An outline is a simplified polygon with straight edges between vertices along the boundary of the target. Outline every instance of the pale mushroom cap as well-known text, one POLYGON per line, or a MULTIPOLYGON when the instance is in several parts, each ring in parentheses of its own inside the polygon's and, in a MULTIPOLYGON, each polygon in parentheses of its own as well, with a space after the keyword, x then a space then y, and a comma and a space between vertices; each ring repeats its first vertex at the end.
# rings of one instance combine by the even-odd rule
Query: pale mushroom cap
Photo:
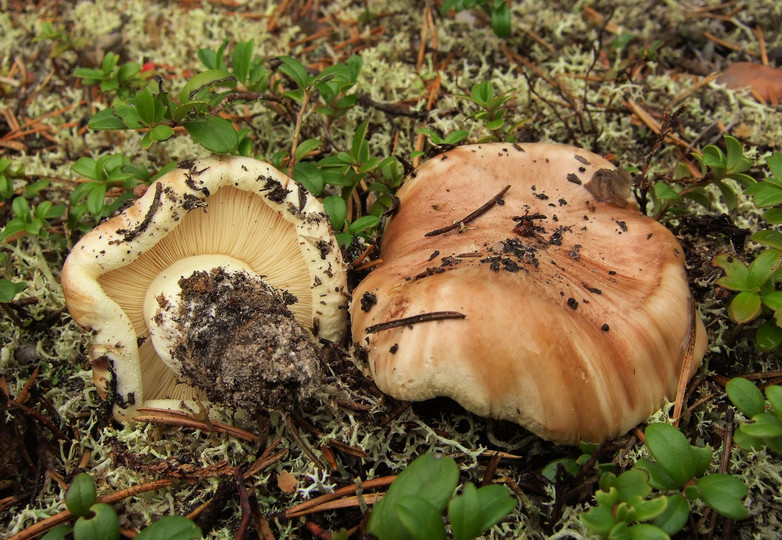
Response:
POLYGON ((64 264, 62 282, 68 308, 75 321, 94 333, 90 349, 96 385, 103 396, 116 389, 115 416, 125 419, 144 403, 176 407, 179 402, 199 396, 159 359, 149 339, 143 315, 144 295, 153 279, 178 260, 203 254, 227 257, 251 268, 272 286, 295 296, 297 300, 290 308, 297 320, 317 336, 336 341, 345 338, 347 313, 346 266, 321 203, 296 183, 267 163, 250 158, 218 156, 186 163, 154 182, 142 197, 121 213, 88 232, 74 247, 64 264))
POLYGON ((381 252, 382 263, 354 290, 351 314, 354 341, 368 349, 370 368, 380 389, 396 398, 415 401, 446 395, 478 415, 517 422, 544 438, 558 442, 599 441, 622 434, 644 420, 675 393, 681 365, 691 338, 695 340, 693 369, 699 365, 706 346, 705 330, 694 314, 681 248, 669 230, 639 212, 625 180, 606 159, 574 147, 541 143, 516 145, 500 143, 459 147, 423 164, 397 194, 401 203, 384 234, 381 252), (430 321, 375 331, 370 326, 422 314, 448 311, 459 312, 465 318, 430 321), (509 186, 501 201, 459 229, 429 237, 423 235, 467 216, 509 186), (527 229, 516 226, 537 214, 527 229))

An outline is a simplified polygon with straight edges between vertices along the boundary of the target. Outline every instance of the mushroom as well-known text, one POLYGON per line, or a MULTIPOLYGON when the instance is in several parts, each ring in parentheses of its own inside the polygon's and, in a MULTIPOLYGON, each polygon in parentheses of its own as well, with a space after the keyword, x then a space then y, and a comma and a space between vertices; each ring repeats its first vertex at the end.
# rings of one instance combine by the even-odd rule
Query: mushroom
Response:
MULTIPOLYGON (((255 353, 277 358, 283 356, 288 360, 274 380, 285 386, 315 368, 309 351, 301 361, 302 334, 312 343, 313 336, 340 342, 347 331, 346 267, 321 203, 296 183, 270 165, 251 158, 216 156, 205 159, 180 163, 177 169, 156 180, 128 209, 98 225, 75 245, 63 266, 62 283, 68 309, 76 322, 93 333, 90 350, 95 382, 101 396, 114 395, 114 416, 119 419, 131 418, 139 406, 177 409, 205 398, 205 392, 191 386, 187 373, 199 372, 199 362, 218 362, 234 341, 233 329, 253 333, 239 327, 252 319, 292 335, 268 337, 272 341, 255 345, 255 353), (222 344, 206 358, 187 341, 196 338, 222 344), (277 351, 281 343, 296 344, 291 350, 277 351), (250 301, 249 295, 261 295, 261 300, 250 301)), ((226 373, 212 373, 213 385, 225 382, 226 373)), ((240 346, 246 365, 255 357, 240 346)), ((210 387, 208 373, 199 386, 210 387)))
POLYGON ((629 176, 601 157, 576 147, 544 143, 524 144, 495 143, 458 147, 424 163, 398 192, 399 206, 383 234, 380 258, 384 261, 362 281, 354 291, 351 311, 353 340, 366 350, 370 369, 379 389, 400 400, 419 401, 445 395, 477 415, 516 422, 543 438, 560 443, 597 442, 623 434, 660 408, 665 398, 673 398, 688 347, 693 355, 689 377, 700 362, 706 348, 705 328, 696 315, 685 272, 682 248, 666 227, 641 214, 631 195, 629 176))

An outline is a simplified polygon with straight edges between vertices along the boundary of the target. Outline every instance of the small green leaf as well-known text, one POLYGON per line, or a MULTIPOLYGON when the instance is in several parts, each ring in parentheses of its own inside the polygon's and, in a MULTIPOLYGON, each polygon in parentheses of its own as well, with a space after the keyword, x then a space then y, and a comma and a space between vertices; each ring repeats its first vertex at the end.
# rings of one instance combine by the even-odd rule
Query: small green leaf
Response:
POLYGON ((82 176, 94 180, 100 180, 101 178, 100 173, 97 168, 97 164, 95 160, 87 157, 81 157, 70 167, 73 171, 82 176))
POLYGON ((89 121, 88 126, 90 129, 101 130, 119 130, 128 129, 124 122, 115 113, 113 108, 107 108, 96 113, 89 121))
POLYGON ((61 524, 48 531, 40 540, 65 540, 68 536, 73 530, 72 525, 68 524, 61 524))
POLYGON ((496 36, 503 38, 509 36, 511 31, 511 18, 509 5, 503 0, 495 3, 491 13, 491 26, 496 36))
POLYGON ((782 224, 782 208, 770 208, 765 211, 763 217, 768 223, 774 225, 778 224, 782 224))
POLYGON ((617 525, 617 520, 614 515, 611 507, 601 505, 590 509, 579 516, 579 518, 586 526, 599 535, 606 535, 617 525))
POLYGON ((179 100, 180 104, 193 100, 200 91, 211 86, 235 80, 235 77, 226 71, 219 69, 210 69, 196 75, 187 82, 180 93, 179 100))
POLYGON ((301 89, 305 89, 310 83, 310 78, 304 65, 297 60, 290 56, 280 56, 279 59, 282 63, 278 69, 283 73, 292 79, 295 84, 301 89))
POLYGON ((516 500, 511 497, 504 486, 496 485, 489 485, 476 489, 473 484, 467 483, 464 487, 463 493, 450 501, 448 505, 448 516, 451 523, 453 534, 455 540, 468 539, 480 536, 506 516, 516 505, 516 500))
POLYGON ((646 445, 657 462, 673 480, 681 486, 693 478, 695 468, 695 457, 692 452, 691 447, 685 436, 678 429, 668 424, 658 423, 648 425, 645 431, 646 445))
POLYGON ((239 81, 243 83, 247 82, 249 76, 254 46, 254 39, 250 39, 249 41, 237 43, 233 50, 232 59, 232 65, 233 71, 239 81))
POLYGON ((66 506, 71 513, 77 517, 85 516, 96 501, 96 491, 94 483, 91 477, 85 473, 80 473, 74 478, 66 492, 65 499, 66 506))
MULTIPOLYGON (((765 351, 770 351, 782 344, 782 328, 777 321, 771 320, 762 323, 758 328, 755 337, 755 343, 758 348, 765 351)), ((778 318, 782 314, 782 310, 778 310, 776 313, 778 318)))
POLYGON ((0 303, 7 303, 12 301, 16 295, 26 289, 27 285, 26 283, 22 282, 17 283, 0 277, 0 303))
POLYGON ((363 216, 350 224, 349 229, 352 234, 358 234, 379 224, 379 217, 372 215, 366 215, 368 216, 363 216))
POLYGON ((765 391, 766 397, 771 405, 773 413, 778 417, 782 417, 782 386, 776 385, 772 385, 767 387, 765 391))
POLYGON ((766 446, 764 439, 749 436, 740 429, 737 429, 734 434, 734 439, 737 446, 744 450, 751 450, 756 451, 760 450, 766 446))
POLYGON ((746 189, 746 193, 753 195, 753 199, 756 206, 763 208, 776 206, 782 203, 782 186, 777 185, 766 181, 762 181, 754 184, 746 189))
POLYGON ((726 517, 737 520, 747 517, 748 511, 743 505, 742 500, 748 493, 747 487, 736 477, 726 474, 712 474, 696 480, 696 485, 701 491, 700 498, 720 514, 726 517))
POLYGON ((761 287, 777 270, 782 262, 782 257, 779 250, 773 249, 766 249, 757 256, 749 265, 749 271, 748 284, 750 289, 756 289, 761 287))
POLYGON ((416 459, 403 471, 399 475, 389 488, 387 494, 373 507, 366 529, 377 536, 381 535, 392 540, 407 537, 400 534, 401 525, 395 511, 398 501, 405 497, 418 497, 428 502, 435 509, 437 516, 444 509, 454 490, 458 481, 459 471, 458 467, 453 459, 446 456, 437 457, 430 454, 426 454, 416 459))
POLYGON ((772 156, 767 159, 767 165, 780 184, 782 184, 782 153, 776 151, 772 156))
POLYGON ((654 189, 655 196, 659 199, 664 200, 681 200, 681 195, 670 186, 664 182, 655 182, 654 189))
POLYGON ((658 464, 644 459, 639 459, 636 464, 636 468, 640 470, 645 470, 649 475, 649 482, 652 487, 659 490, 675 490, 680 488, 680 484, 676 481, 658 464))
POLYGON ((760 312, 762 302, 760 296, 754 292, 741 292, 733 298, 728 307, 728 313, 731 319, 737 323, 745 323, 750 321, 757 317, 760 312))
POLYGON ((750 418, 765 412, 765 402, 762 393, 755 384, 744 378, 739 377, 730 380, 726 385, 726 391, 729 399, 744 415, 750 418))
POLYGON ((541 472, 541 474, 551 482, 555 482, 558 469, 561 465, 566 473, 573 475, 577 473, 580 467, 573 458, 560 458, 547 464, 541 472))
POLYGON ((753 437, 762 438, 770 438, 782 436, 782 420, 773 415, 764 413, 752 416, 753 422, 742 424, 739 428, 745 433, 753 437))
MULTIPOLYGON (((414 495, 407 495, 398 499, 394 505, 394 509, 396 516, 414 540, 444 540, 447 536, 440 512, 425 498, 414 495)), ((385 538, 383 533, 375 535, 385 538)))
POLYGON ((628 502, 636 511, 635 521, 646 521, 651 520, 663 513, 667 506, 668 502, 666 496, 659 496, 648 500, 636 495, 629 500, 628 502))
POLYGON ((690 509, 689 502, 685 497, 678 493, 667 496, 668 502, 666 509, 654 519, 653 524, 669 535, 673 535, 681 530, 688 520, 690 509))
POLYGON ((642 523, 629 526, 629 536, 630 540, 669 540, 669 535, 655 525, 649 524, 642 523))
POLYGON ((117 515, 112 506, 102 503, 98 503, 91 506, 87 514, 80 517, 75 522, 73 531, 75 538, 81 539, 117 540, 120 535, 119 520, 117 515))
POLYGON ((649 484, 649 479, 647 473, 641 470, 631 470, 623 472, 614 482, 613 485, 619 492, 619 500, 629 502, 636 497, 643 498, 651 492, 652 488, 649 484))
POLYGON ((723 138, 725 139, 727 154, 727 158, 726 162, 728 171, 732 172, 743 172, 747 170, 752 166, 752 162, 747 158, 745 157, 741 143, 732 136, 727 135, 723 138))
POLYGON ((189 519, 183 516, 166 516, 159 519, 140 531, 136 538, 138 540, 155 540, 159 539, 174 540, 190 540, 202 538, 202 533, 199 527, 189 519))
POLYGON ((228 153, 234 150, 237 146, 239 142, 238 134, 229 120, 219 117, 214 116, 206 118, 193 120, 182 123, 184 128, 196 141, 209 151, 220 154, 228 153))
POLYGON ((713 265, 721 267, 725 271, 726 275, 718 281, 719 285, 729 290, 741 291, 749 289, 747 282, 749 278, 749 269, 743 262, 731 256, 720 254, 713 258, 713 265))
POLYGON ((292 175, 293 179, 305 187, 311 193, 316 196, 320 195, 324 187, 325 183, 322 172, 313 162, 299 162, 294 167, 292 175))
POLYGON ((340 197, 335 195, 331 196, 325 197, 322 202, 324 209, 330 220, 335 231, 341 231, 344 227, 345 220, 347 213, 347 207, 345 201, 340 197))
POLYGON ((304 158, 308 153, 318 148, 322 145, 322 141, 318 139, 308 139, 303 141, 297 146, 295 154, 295 161, 298 162, 304 158))
POLYGON ((691 445, 691 449, 694 457, 695 457, 695 465, 694 476, 697 477, 701 476, 707 472, 710 466, 713 454, 712 450, 709 446, 701 447, 691 445))
POLYGON ((152 128, 149 133, 153 141, 164 141, 174 136, 174 130, 169 125, 159 124, 152 128))
POLYGON ((774 230, 762 230, 752 234, 751 239, 756 242, 760 243, 779 250, 782 250, 782 232, 774 230))

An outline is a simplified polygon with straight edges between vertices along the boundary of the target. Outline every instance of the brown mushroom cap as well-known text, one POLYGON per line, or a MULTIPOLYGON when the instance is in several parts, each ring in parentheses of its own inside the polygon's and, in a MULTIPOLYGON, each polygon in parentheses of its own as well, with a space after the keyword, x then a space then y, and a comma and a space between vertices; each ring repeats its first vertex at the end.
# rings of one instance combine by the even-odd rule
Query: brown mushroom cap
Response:
POLYGON ((517 422, 543 438, 562 443, 598 441, 623 434, 658 409, 666 397, 673 397, 688 344, 694 339, 693 369, 699 365, 706 347, 705 328, 695 315, 680 245, 665 227, 640 213, 630 191, 629 178, 604 158, 578 148, 544 143, 515 145, 499 143, 459 147, 424 163, 397 193, 400 203, 383 236, 380 265, 353 291, 352 330, 355 342, 367 348, 371 371, 380 389, 398 399, 416 401, 446 395, 478 415, 517 422), (458 317, 416 322, 438 312, 455 312, 458 317), (458 223, 484 205, 485 212, 466 222, 458 223), (496 203, 488 205, 506 186, 510 186, 496 203), (394 325, 394 321, 410 317, 408 324, 394 325), (454 230, 439 231, 456 223, 454 230))
MULTIPOLYGON (((231 267, 249 268, 270 285, 295 302, 288 306, 296 320, 315 335, 338 342, 345 337, 347 320, 346 268, 328 220, 319 201, 286 176, 266 163, 249 158, 218 156, 184 163, 152 184, 145 194, 120 214, 100 224, 81 239, 70 253, 63 268, 62 283, 69 311, 76 321, 94 333, 90 349, 96 385, 103 396, 115 391, 115 416, 122 419, 133 415, 138 406, 179 407, 180 402, 204 397, 178 377, 155 351, 144 316, 145 293, 159 294, 158 287, 149 284, 188 257, 198 262, 192 270, 204 270, 202 256, 209 255, 231 267)), ((175 271, 185 277, 189 272, 177 267, 175 271)))

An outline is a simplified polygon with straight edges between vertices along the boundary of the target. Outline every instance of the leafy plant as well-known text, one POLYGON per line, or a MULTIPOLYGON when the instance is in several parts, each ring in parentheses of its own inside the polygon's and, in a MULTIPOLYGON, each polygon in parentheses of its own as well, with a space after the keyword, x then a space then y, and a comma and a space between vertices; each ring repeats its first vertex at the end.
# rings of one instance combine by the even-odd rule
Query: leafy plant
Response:
POLYGON ((441 515, 446 508, 454 540, 463 540, 479 536, 497 523, 515 507, 516 502, 508 493, 507 489, 499 485, 491 485, 477 488, 471 483, 464 484, 461 495, 453 495, 458 483, 459 470, 453 458, 428 454, 419 457, 400 473, 383 498, 374 505, 366 530, 382 540, 425 539, 429 540, 446 539, 446 531, 441 515))
POLYGON ((10 159, 4 157, 0 159, 0 199, 8 199, 14 194, 14 186, 13 179, 23 177, 23 164, 16 164, 10 159))
POLYGON ((27 284, 23 282, 14 282, 4 278, 0 278, 0 303, 7 303, 12 301, 16 295, 26 289, 27 284))
MULTIPOLYGON (((85 473, 80 473, 74 479, 66 492, 65 499, 66 506, 76 520, 72 523, 62 524, 50 530, 43 536, 43 540, 60 540, 73 538, 75 540, 117 540, 120 536, 119 518, 111 505, 97 502, 95 485, 91 477, 85 473)), ((151 540, 163 538, 170 540, 189 540, 203 538, 200 530, 190 519, 180 516, 165 516, 141 531, 135 538, 142 540, 151 540)))
POLYGON ((146 78, 142 73, 140 64, 132 61, 119 65, 119 56, 111 52, 106 52, 100 69, 92 68, 77 68, 74 72, 74 76, 81 78, 86 85, 99 85, 102 92, 106 93, 113 92, 120 98, 126 98, 145 83, 146 78))
POLYGON ((748 450, 758 450, 766 446, 779 455, 782 455, 782 387, 777 385, 768 386, 765 390, 766 400, 756 385, 744 378, 733 378, 726 386, 726 392, 731 402, 748 418, 753 421, 749 423, 741 423, 734 435, 736 443, 740 448, 748 450))
POLYGON ((600 491, 594 496, 598 505, 581 515, 582 522, 596 534, 604 538, 666 538, 682 529, 688 519, 691 500, 699 499, 722 515, 734 519, 742 519, 749 514, 742 501, 749 490, 738 478, 723 473, 707 474, 713 453, 710 448, 691 445, 680 431, 668 424, 658 423, 649 425, 645 431, 646 445, 655 461, 640 459, 634 468, 617 476, 609 471, 600 478, 600 491))
POLYGON ((652 204, 650 215, 659 220, 664 214, 686 199, 694 201, 707 208, 711 208, 711 198, 705 186, 716 185, 729 210, 734 210, 738 202, 737 190, 728 180, 735 181, 746 189, 754 184, 755 180, 744 172, 752 167, 752 162, 745 155, 741 142, 727 134, 724 138, 726 149, 725 153, 716 145, 706 145, 701 153, 694 152, 690 155, 698 162, 700 169, 700 176, 695 178, 686 163, 680 162, 672 181, 657 181, 649 192, 652 204))
MULTIPOLYGON (((593 460, 593 454, 598 450, 598 445, 591 443, 585 443, 583 442, 579 444, 582 454, 577 458, 561 458, 548 463, 540 473, 551 482, 555 482, 560 466, 567 473, 571 475, 576 475, 583 466, 593 460)), ((604 463, 594 460, 593 466, 597 471, 601 475, 608 472, 614 472, 618 467, 612 463, 604 463)))
POLYGON ((511 20, 509 7, 505 0, 445 0, 440 10, 441 14, 444 15, 450 10, 461 11, 479 6, 484 12, 490 16, 492 28, 496 36, 501 37, 506 37, 510 35, 511 27, 511 20))
POLYGON ((34 41, 50 40, 54 41, 50 54, 51 57, 54 58, 69 50, 79 50, 83 48, 87 45, 87 39, 82 37, 76 38, 62 29, 55 29, 50 21, 41 21, 39 28, 39 32, 34 41))
POLYGON ((0 233, 0 241, 4 241, 12 237, 27 235, 34 237, 47 238, 49 234, 49 225, 48 220, 61 217, 65 211, 65 205, 61 204, 56 205, 46 199, 33 208, 24 194, 13 198, 12 207, 14 218, 8 221, 0 233))
MULTIPOLYGON (((767 159, 770 175, 763 180, 747 187, 744 192, 753 196, 754 203, 757 207, 766 209, 763 216, 767 223, 774 225, 782 224, 782 153, 777 152, 767 159)), ((756 232, 751 236, 752 240, 782 251, 782 231, 765 229, 756 232)))
POLYGON ((472 86, 470 95, 462 94, 458 96, 478 105, 479 109, 471 113, 469 117, 482 122, 487 130, 491 132, 490 136, 481 139, 477 142, 500 141, 517 142, 513 133, 524 121, 519 122, 507 127, 505 116, 508 110, 506 104, 513 96, 513 91, 506 91, 497 95, 492 81, 482 81, 472 86))

